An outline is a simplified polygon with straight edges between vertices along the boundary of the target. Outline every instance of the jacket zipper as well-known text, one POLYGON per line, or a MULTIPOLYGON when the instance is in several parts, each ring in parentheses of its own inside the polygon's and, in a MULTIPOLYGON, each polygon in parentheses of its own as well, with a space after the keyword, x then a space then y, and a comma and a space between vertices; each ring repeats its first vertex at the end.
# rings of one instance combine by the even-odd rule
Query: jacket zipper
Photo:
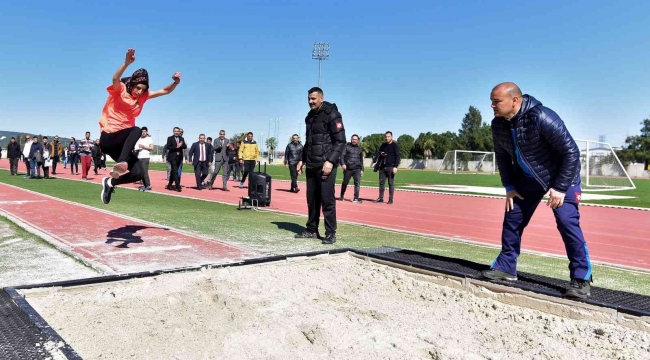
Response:
MULTIPOLYGON (((541 185, 545 192, 548 190, 547 186, 545 185, 536 173, 536 171, 532 168, 523 154, 520 149, 521 158, 531 171, 535 178, 537 182, 541 185)), ((515 152, 518 149, 517 139, 518 139, 517 133, 517 129, 516 124, 512 124, 516 126, 513 126, 515 134, 513 146, 515 146, 515 152)), ((515 153, 515 157, 516 157, 516 153, 515 153)))

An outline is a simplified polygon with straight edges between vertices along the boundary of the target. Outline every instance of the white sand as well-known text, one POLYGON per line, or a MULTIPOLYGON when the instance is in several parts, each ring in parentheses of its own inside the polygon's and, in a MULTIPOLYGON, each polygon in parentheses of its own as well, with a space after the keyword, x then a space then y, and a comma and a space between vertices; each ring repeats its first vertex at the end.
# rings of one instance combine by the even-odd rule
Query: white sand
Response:
POLYGON ((282 262, 171 275, 67 289, 30 290, 25 292, 27 299, 84 359, 341 359, 650 359, 650 334, 613 324, 572 320, 475 296, 470 293, 431 283, 423 276, 357 259, 345 254, 300 262, 282 262))

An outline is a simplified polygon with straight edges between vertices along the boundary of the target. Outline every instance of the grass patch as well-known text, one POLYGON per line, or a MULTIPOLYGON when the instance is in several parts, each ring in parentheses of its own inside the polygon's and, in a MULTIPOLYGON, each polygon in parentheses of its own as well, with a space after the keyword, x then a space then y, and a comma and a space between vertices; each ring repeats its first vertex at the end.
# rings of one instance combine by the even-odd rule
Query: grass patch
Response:
MULTIPOLYGON (((167 226, 174 227, 241 245, 250 249, 270 254, 281 254, 328 249, 332 246, 321 245, 319 241, 294 239, 294 234, 302 230, 306 219, 302 217, 264 211, 238 211, 235 206, 152 193, 145 193, 118 188, 110 205, 102 204, 99 197, 100 185, 66 180, 28 180, 21 177, 10 177, 8 171, 0 171, 0 182, 14 185, 41 193, 167 226)), ((498 254, 498 249, 426 237, 386 231, 360 226, 339 224, 336 247, 368 248, 386 245, 490 264, 498 254)), ((595 285, 650 295, 650 273, 634 272, 623 269, 594 265, 595 285)), ((568 278, 568 260, 528 254, 522 254, 519 260, 519 270, 559 278, 568 278)))

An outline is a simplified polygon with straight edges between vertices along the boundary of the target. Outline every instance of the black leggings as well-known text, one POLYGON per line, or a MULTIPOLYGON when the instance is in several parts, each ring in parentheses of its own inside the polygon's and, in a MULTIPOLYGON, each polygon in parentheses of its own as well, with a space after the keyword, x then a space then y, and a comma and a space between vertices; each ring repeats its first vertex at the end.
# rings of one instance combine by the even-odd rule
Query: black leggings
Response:
POLYGON ((100 148, 104 154, 109 156, 118 163, 123 162, 127 162, 129 172, 116 179, 112 179, 112 185, 117 185, 136 182, 143 179, 145 171, 143 165, 133 151, 138 140, 141 136, 142 132, 139 127, 134 127, 121 130, 114 133, 108 133, 102 132, 100 139, 100 148))

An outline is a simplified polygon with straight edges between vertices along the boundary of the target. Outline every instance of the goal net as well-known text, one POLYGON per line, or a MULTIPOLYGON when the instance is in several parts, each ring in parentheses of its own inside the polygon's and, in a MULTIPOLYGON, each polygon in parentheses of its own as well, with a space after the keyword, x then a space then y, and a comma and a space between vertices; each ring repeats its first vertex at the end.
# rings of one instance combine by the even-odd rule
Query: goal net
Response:
POLYGON ((581 187, 585 190, 602 190, 600 191, 635 189, 635 185, 620 161, 615 152, 609 143, 596 141, 575 139, 580 152, 581 172, 581 187))
POLYGON ((474 173, 495 174, 496 165, 494 159, 494 152, 471 151, 461 150, 447 151, 445 156, 439 166, 438 172, 455 173, 474 173))

